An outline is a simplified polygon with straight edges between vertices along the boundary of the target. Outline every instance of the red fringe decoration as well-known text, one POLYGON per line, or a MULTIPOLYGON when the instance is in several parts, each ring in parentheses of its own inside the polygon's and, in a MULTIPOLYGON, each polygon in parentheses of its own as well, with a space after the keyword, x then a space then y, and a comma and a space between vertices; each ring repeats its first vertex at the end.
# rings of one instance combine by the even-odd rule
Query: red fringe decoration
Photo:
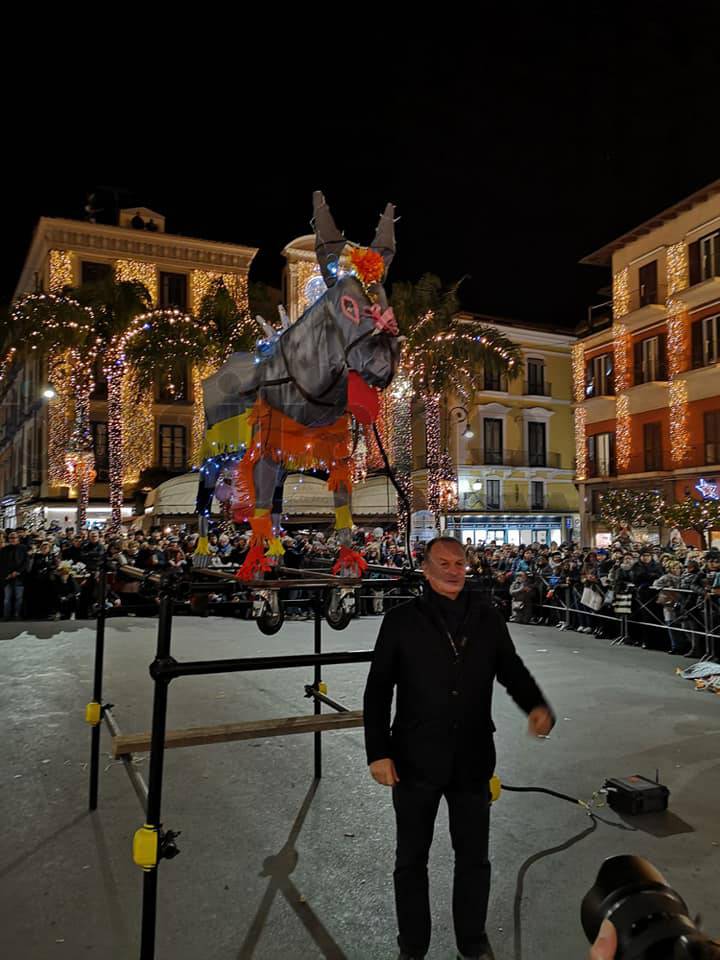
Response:
POLYGON ((245 560, 236 573, 235 577, 240 580, 247 581, 255 579, 262 579, 262 575, 273 568, 269 559, 265 555, 263 546, 256 544, 250 548, 245 560))
POLYGON ((338 559, 331 569, 332 575, 339 575, 344 568, 353 571, 350 576, 360 576, 368 567, 368 563, 360 553, 352 549, 341 545, 338 559))

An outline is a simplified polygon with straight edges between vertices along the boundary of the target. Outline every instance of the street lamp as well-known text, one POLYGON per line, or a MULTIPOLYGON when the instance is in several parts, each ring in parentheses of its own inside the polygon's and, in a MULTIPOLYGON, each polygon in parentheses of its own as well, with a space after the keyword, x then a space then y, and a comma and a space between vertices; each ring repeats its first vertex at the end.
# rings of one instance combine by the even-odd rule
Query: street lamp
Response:
POLYGON ((52 385, 48 385, 42 390, 42 395, 45 399, 50 400, 54 399, 57 395, 55 390, 52 385))
POLYGON ((465 439, 471 439, 474 437, 474 433, 470 427, 468 421, 469 414, 467 409, 462 406, 455 406, 448 411, 448 416, 453 416, 455 419, 458 425, 464 422, 467 424, 461 436, 465 439))

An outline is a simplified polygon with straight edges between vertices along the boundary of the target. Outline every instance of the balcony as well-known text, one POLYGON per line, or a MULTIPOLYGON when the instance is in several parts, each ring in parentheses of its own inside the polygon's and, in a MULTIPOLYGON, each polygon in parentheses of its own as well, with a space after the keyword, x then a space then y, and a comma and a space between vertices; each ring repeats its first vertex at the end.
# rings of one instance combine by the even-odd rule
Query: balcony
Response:
POLYGON ((506 376, 499 374, 496 375, 491 373, 485 372, 479 379, 479 385, 478 389, 482 392, 498 392, 507 393, 508 389, 508 381, 506 376))
POLYGON ((587 476, 591 479, 609 477, 615 477, 617 472, 615 458, 605 459, 594 460, 588 459, 587 464, 587 476))
POLYGON ((543 381, 527 380, 523 382, 523 392, 525 396, 529 396, 552 397, 552 384, 543 381))
POLYGON ((644 327, 649 323, 664 318, 666 306, 667 289, 664 284, 656 284, 652 289, 648 286, 638 288, 630 291, 629 297, 628 312, 622 316, 622 322, 629 330, 633 330, 644 327))
POLYGON ((498 502, 488 503, 484 490, 461 493, 458 499, 458 509, 464 511, 485 512, 521 513, 525 514, 542 511, 551 511, 555 513, 567 512, 567 505, 553 505, 550 497, 544 496, 542 502, 533 503, 529 506, 519 506, 513 501, 512 506, 507 503, 503 505, 498 502))
POLYGON ((631 455, 628 467, 621 471, 622 475, 656 472, 668 472, 679 469, 698 468, 709 466, 717 466, 720 462, 720 442, 707 442, 699 444, 691 445, 686 462, 681 464, 673 462, 670 451, 650 449, 631 455))
POLYGON ((467 465, 472 465, 522 467, 561 468, 561 455, 557 452, 539 452, 523 450, 502 450, 488 449, 480 450, 476 448, 468 450, 468 460, 467 465))

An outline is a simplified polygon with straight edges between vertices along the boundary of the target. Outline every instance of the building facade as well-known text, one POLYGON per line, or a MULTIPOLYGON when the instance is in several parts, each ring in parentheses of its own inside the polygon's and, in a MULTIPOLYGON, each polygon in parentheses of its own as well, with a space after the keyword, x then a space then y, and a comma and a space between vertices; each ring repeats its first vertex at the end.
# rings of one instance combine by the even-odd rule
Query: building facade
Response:
MULTIPOLYGON (((715 182, 592 254, 582 262, 609 267, 612 272, 612 304, 606 320, 580 337, 573 351, 577 480, 580 495, 582 542, 602 546, 610 541, 611 532, 600 518, 601 496, 609 487, 658 490, 670 504, 688 496, 717 498, 720 481, 720 181, 715 182)), ((645 532, 651 537, 659 537, 663 531, 653 528, 645 532)))
MULTIPOLYGON (((168 307, 195 314, 215 279, 221 277, 239 306, 247 307, 248 271, 257 249, 167 234, 163 215, 141 207, 120 211, 118 226, 43 217, 38 223, 15 293, 15 299, 36 291, 55 292, 112 276, 118 280, 139 280, 147 287, 154 307, 168 307)), ((54 407, 60 401, 42 396, 49 380, 47 365, 39 356, 24 360, 22 351, 7 344, 0 373, 0 523, 7 527, 27 522, 34 513, 69 524, 75 523, 75 490, 52 482, 50 466, 54 407)), ((144 501, 144 494, 164 479, 188 470, 201 400, 198 378, 187 369, 174 371, 173 390, 167 391, 160 380, 144 408, 133 409, 124 429, 135 435, 141 469, 129 464, 124 480, 125 516, 129 516, 144 501)), ((107 389, 99 361, 90 413, 96 476, 90 491, 88 523, 103 522, 109 515, 107 389)))
MULTIPOLYGON (((471 318, 491 324, 521 347, 523 368, 519 377, 511 379, 488 373, 480 374, 473 403, 468 409, 448 397, 445 411, 447 446, 455 465, 458 485, 458 507, 445 515, 446 529, 466 541, 517 544, 577 541, 579 534, 579 506, 573 468, 571 353, 575 337, 484 317, 471 318)), ((415 470, 415 485, 422 495, 424 469, 415 470)), ((416 451, 422 431, 422 421, 416 425, 416 451)))

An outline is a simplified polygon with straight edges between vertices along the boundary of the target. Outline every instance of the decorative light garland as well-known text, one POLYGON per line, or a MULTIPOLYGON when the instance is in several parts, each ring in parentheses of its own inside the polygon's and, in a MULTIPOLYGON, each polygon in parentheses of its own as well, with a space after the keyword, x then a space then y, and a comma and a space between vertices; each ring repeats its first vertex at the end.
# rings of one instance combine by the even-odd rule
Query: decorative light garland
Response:
POLYGON ((234 300, 240 312, 244 315, 249 314, 248 281, 244 274, 222 273, 216 271, 194 270, 191 273, 191 312, 198 316, 203 301, 212 291, 213 286, 218 280, 222 280, 226 288, 234 300))
POLYGON ((629 268, 625 267, 620 271, 616 272, 613 277, 613 319, 618 320, 627 314, 630 310, 629 268))
POLYGON ((405 368, 400 367, 389 389, 386 393, 388 402, 388 415, 386 421, 388 427, 390 455, 398 485, 405 495, 409 508, 409 515, 407 514, 402 501, 398 498, 398 525, 400 533, 404 534, 413 511, 412 458, 412 400, 413 394, 412 383, 405 368))
POLYGON ((446 449, 442 455, 440 460, 439 503, 441 512, 446 513, 457 509, 458 503, 458 483, 457 476, 453 462, 449 453, 446 449))
POLYGON ((206 421, 202 385, 203 381, 213 374, 217 370, 213 364, 196 364, 192 366, 191 376, 192 382, 193 412, 190 466, 199 467, 202 461, 201 450, 205 436, 206 428, 206 421))
POLYGON ((368 456, 367 445, 362 425, 358 425, 358 437, 353 456, 353 484, 364 482, 367 478, 368 466, 368 456))
POLYGON ((689 412, 687 381, 680 379, 674 379, 669 384, 670 430, 670 440, 672 461, 674 466, 681 466, 689 461, 691 449, 688 423, 689 417, 689 412))
POLYGON ((616 411, 616 444, 617 466, 618 472, 627 472, 630 466, 631 455, 632 451, 631 418, 629 410, 629 396, 625 393, 617 396, 616 411))
POLYGON ((667 294, 670 299, 681 290, 687 288, 689 281, 688 249, 686 242, 682 241, 675 244, 669 245, 666 250, 667 294))
POLYGON ((70 251, 53 249, 49 251, 49 290, 53 293, 60 293, 64 288, 73 286, 74 275, 73 264, 73 255, 70 251))
POLYGON ((47 360, 48 382, 52 385, 55 395, 48 404, 48 481, 51 486, 67 485, 69 481, 65 455, 71 432, 74 403, 69 372, 71 361, 70 350, 50 352, 47 360))
POLYGON ((154 305, 158 302, 158 269, 155 263, 144 261, 118 260, 115 264, 115 276, 116 282, 126 282, 135 281, 143 284, 147 290, 154 305))
POLYGON ((575 435, 576 480, 582 481, 587 479, 587 455, 586 432, 586 422, 587 412, 585 406, 577 406, 574 411, 575 435))
POLYGON ((440 512, 440 488, 441 474, 440 470, 441 448, 441 426, 440 407, 441 395, 436 393, 426 393, 424 397, 427 462, 427 498, 428 508, 437 518, 440 512))
POLYGON ((573 394, 575 402, 580 403, 584 401, 585 397, 585 374, 584 347, 581 342, 576 342, 572 348, 572 365, 573 387, 573 394))
POLYGON ((631 489, 610 489, 601 495, 601 506, 600 513, 601 519, 615 531, 625 528, 642 527, 660 524, 666 507, 664 499, 658 492, 653 490, 631 489))
POLYGON ((112 431, 119 430, 121 438, 120 446, 124 483, 137 483, 143 470, 151 466, 153 461, 154 441, 153 387, 141 389, 136 370, 131 367, 126 369, 122 378, 119 422, 112 431), (126 425, 131 425, 131 429, 122 429, 126 425))

